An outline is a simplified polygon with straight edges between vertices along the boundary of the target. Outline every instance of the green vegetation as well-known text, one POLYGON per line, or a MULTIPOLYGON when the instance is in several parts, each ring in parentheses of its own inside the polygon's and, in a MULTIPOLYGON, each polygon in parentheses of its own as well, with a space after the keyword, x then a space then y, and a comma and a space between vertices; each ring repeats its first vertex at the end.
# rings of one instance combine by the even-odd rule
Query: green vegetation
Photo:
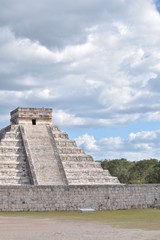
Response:
POLYGON ((160 183, 160 162, 156 159, 143 160, 131 162, 126 159, 122 158, 123 159, 117 159, 100 161, 103 169, 108 169, 113 176, 117 176, 121 183, 132 184, 141 184, 156 183, 160 183))
POLYGON ((71 220, 78 221, 76 220, 87 221, 93 221, 102 222, 102 223, 111 225, 116 227, 129 228, 141 229, 150 230, 159 230, 160 222, 160 209, 134 209, 130 210, 126 210, 108 211, 98 211, 90 213, 80 213, 75 211, 71 212, 72 211, 64 211, 58 212, 60 211, 50 212, 0 212, 0 217, 4 216, 9 217, 18 217, 39 218, 53 218, 63 220, 71 220))

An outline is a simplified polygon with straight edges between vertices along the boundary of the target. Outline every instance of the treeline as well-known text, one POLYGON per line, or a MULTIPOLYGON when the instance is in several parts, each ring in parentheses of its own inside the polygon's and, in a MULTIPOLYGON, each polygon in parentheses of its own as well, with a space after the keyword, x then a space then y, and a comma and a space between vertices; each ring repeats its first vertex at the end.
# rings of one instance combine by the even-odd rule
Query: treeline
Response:
POLYGON ((101 165, 103 169, 108 169, 112 176, 114 176, 118 177, 118 178, 121 183, 132 184, 141 184, 156 183, 160 183, 160 163, 157 159, 153 159, 136 161, 128 161, 127 159, 121 158, 123 159, 119 159, 107 160, 101 161, 101 165))

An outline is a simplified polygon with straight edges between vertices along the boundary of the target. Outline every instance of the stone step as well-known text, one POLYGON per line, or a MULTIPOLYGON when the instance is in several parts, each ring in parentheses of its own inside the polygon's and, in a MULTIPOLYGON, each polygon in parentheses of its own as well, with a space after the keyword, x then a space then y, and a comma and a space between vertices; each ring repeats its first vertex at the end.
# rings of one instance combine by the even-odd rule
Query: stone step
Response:
POLYGON ((58 182, 58 185, 63 185, 63 181, 59 166, 59 159, 55 157, 53 146, 51 142, 52 135, 50 135, 51 133, 50 127, 44 124, 45 125, 40 125, 32 126, 24 125, 24 132, 26 136, 30 150, 30 152, 32 160, 34 166, 34 170, 36 174, 38 184, 41 185, 47 185, 54 184, 54 182, 58 182))
POLYGON ((14 131, 15 132, 20 131, 19 128, 19 126, 17 125, 10 125, 10 131, 14 131))
POLYGON ((57 147, 58 149, 59 154, 68 154, 66 155, 71 154, 85 154, 83 149, 76 147, 57 147))
POLYGON ((27 126, 27 128, 25 128, 25 131, 27 135, 27 139, 29 136, 34 136, 32 137, 37 136, 42 136, 46 134, 46 130, 42 127, 44 126, 36 125, 37 126, 32 125, 31 126, 27 126))
POLYGON ((15 140, 11 139, 2 139, 0 143, 0 146, 3 146, 8 147, 6 146, 11 147, 9 146, 14 147, 23 147, 22 141, 19 139, 13 139, 15 140))
POLYGON ((33 138, 41 136, 42 137, 47 137, 48 139, 48 136, 46 136, 46 132, 42 131, 37 131, 39 130, 35 131, 26 131, 27 137, 28 138, 29 137, 33 137, 33 138))
POLYGON ((93 158, 91 156, 83 154, 71 154, 73 155, 66 156, 66 154, 60 154, 60 157, 63 163, 65 162, 66 163, 71 161, 72 162, 77 162, 75 163, 80 162, 93 162, 93 158))
POLYGON ((111 183, 112 184, 119 184, 119 181, 118 183, 117 178, 112 177, 108 177, 104 179, 105 178, 100 179, 102 178, 91 178, 87 177, 89 178, 68 178, 68 181, 69 185, 84 185, 84 184, 88 185, 105 184, 111 183))
MULTIPOLYGON (((29 183, 30 182, 28 176, 26 175, 23 176, 21 173, 21 175, 19 174, 16 175, 16 174, 9 173, 11 174, 7 173, 9 174, 0 174, 0 179, 4 179, 5 180, 6 179, 7 181, 8 177, 11 181, 11 179, 15 179, 15 178, 20 180, 18 181, 28 182, 29 183)), ((12 183, 11 184, 12 186, 12 183)))
POLYGON ((42 149, 42 151, 38 151, 36 152, 32 151, 31 154, 32 157, 34 157, 34 159, 38 161, 39 158, 41 158, 41 160, 49 162, 47 161, 51 161, 55 158, 52 152, 49 153, 49 151, 46 156, 46 154, 42 149))
POLYGON ((56 141, 56 139, 68 139, 69 139, 69 138, 67 133, 61 132, 60 133, 58 132, 54 133, 53 131, 53 135, 56 141))
MULTIPOLYGON (((62 185, 62 182, 60 181, 56 181, 56 179, 53 180, 52 178, 51 180, 47 180, 47 185, 62 185)), ((39 185, 44 185, 44 179, 42 178, 41 180, 39 177, 39 185)))
POLYGON ((77 145, 75 141, 67 140, 64 139, 60 140, 56 140, 56 143, 57 147, 77 147, 77 145))
POLYGON ((30 135, 32 134, 29 135, 28 133, 27 138, 27 139, 33 141, 33 142, 37 140, 36 139, 40 142, 45 142, 46 139, 48 142, 49 138, 47 135, 47 138, 45 134, 40 135, 39 133, 39 135, 37 134, 30 135))
POLYGON ((10 169, 11 169, 26 170, 27 168, 27 166, 25 162, 21 163, 17 162, 13 163, 12 161, 8 161, 2 162, 0 160, 0 170, 5 169, 5 170, 10 169))
POLYGON ((80 169, 80 170, 84 168, 85 170, 85 168, 90 169, 94 169, 92 168, 98 169, 102 169, 101 165, 100 163, 90 162, 80 162, 71 161, 67 162, 63 162, 63 164, 64 168, 68 170, 69 169, 80 169))
POLYGON ((26 130, 27 134, 36 134, 38 131, 39 134, 43 134, 45 132, 43 126, 38 125, 40 126, 36 125, 37 126, 32 125, 30 126, 28 125, 26 130))
POLYGON ((8 154, 12 153, 15 154, 19 154, 23 152, 25 150, 21 147, 15 147, 7 146, 9 147, 0 146, 0 154, 8 154))
POLYGON ((3 173, 8 173, 9 171, 9 174, 14 173, 12 174, 21 173, 27 172, 26 169, 25 167, 25 169, 21 168, 21 169, 12 168, 9 168, 5 169, 1 169, 0 174, 3 173))
POLYGON ((17 132, 8 132, 4 135, 3 140, 4 138, 7 139, 21 139, 21 135, 20 132, 15 133, 17 132))
POLYGON ((38 181, 39 179, 39 186, 42 182, 42 185, 44 185, 44 178, 47 178, 47 185, 52 184, 50 185, 54 185, 55 182, 60 183, 58 184, 62 185, 61 179, 59 179, 59 176, 57 172, 53 171, 51 171, 52 175, 50 176, 49 177, 50 172, 47 172, 42 175, 44 176, 40 175, 42 176, 39 176, 38 181))
POLYGON ((27 136, 27 140, 28 139, 35 141, 36 141, 37 138, 38 141, 42 141, 41 142, 45 140, 43 139, 47 139, 47 142, 49 140, 49 136, 48 135, 47 136, 45 132, 41 133, 37 132, 33 133, 34 132, 28 133, 26 131, 27 136))
POLYGON ((52 125, 52 130, 54 133, 61 132, 60 128, 58 126, 54 125, 53 127, 52 125))
POLYGON ((8 178, 0 177, 0 185, 19 185, 30 184, 30 182, 28 178, 25 178, 23 179, 19 177, 12 177, 8 176, 8 178))
MULTIPOLYGON (((6 129, 3 129, 3 133, 8 134, 8 133, 12 133, 17 134, 15 133, 20 133, 20 131, 19 126, 13 125, 15 126, 11 125, 10 124, 10 128, 6 129)), ((0 130, 0 132, 1 132, 1 131, 0 130)))
POLYGON ((114 182, 111 180, 103 182, 91 182, 93 181, 87 182, 88 181, 82 182, 68 182, 68 185, 71 186, 80 185, 78 186, 89 185, 95 185, 93 186, 98 185, 98 186, 101 185, 115 185, 120 184, 118 182, 114 182))
POLYGON ((23 126, 27 126, 26 132, 27 131, 31 131, 31 130, 35 131, 39 130, 37 131, 44 130, 44 126, 46 126, 46 124, 40 124, 36 125, 28 124, 23 126))
POLYGON ((86 173, 86 175, 90 175, 93 176, 93 174, 98 175, 96 174, 101 173, 102 174, 104 170, 101 168, 89 168, 91 169, 87 168, 75 169, 69 168, 71 169, 68 168, 67 170, 65 167, 66 172, 69 174, 73 174, 77 175, 77 174, 81 175, 81 173, 85 175, 86 173))
POLYGON ((26 159, 26 157, 24 153, 18 154, 10 154, 6 153, 4 154, 0 154, 0 162, 5 161, 10 161, 14 162, 21 161, 25 161, 26 159))
POLYGON ((85 180, 85 178, 89 179, 87 178, 105 179, 109 177, 110 177, 110 175, 108 171, 103 172, 103 170, 101 169, 95 169, 93 170, 73 170, 73 171, 71 170, 65 171, 67 178, 77 178, 81 179, 84 178, 85 180))
POLYGON ((10 125, 10 131, 9 129, 5 132, 7 133, 11 133, 11 132, 15 133, 20 132, 20 129, 18 125, 17 126, 15 125, 10 125))
POLYGON ((43 146, 47 147, 48 145, 49 137, 46 141, 46 138, 43 139, 43 138, 38 139, 40 138, 26 138, 29 140, 28 143, 30 147, 40 146, 41 147, 45 147, 43 146))
POLYGON ((47 145, 40 144, 40 145, 35 143, 35 144, 32 145, 29 141, 30 150, 36 151, 38 153, 42 151, 42 152, 46 154, 46 151, 48 156, 48 153, 53 153, 53 149, 52 146, 47 144, 47 145), (45 152, 44 150, 45 147, 45 152))
POLYGON ((27 178, 28 176, 27 177, 27 172, 23 171, 20 171, 16 169, 2 169, 0 173, 0 177, 6 178, 11 177, 16 177, 27 178))
MULTIPOLYGON (((111 177, 112 176, 108 175, 108 172, 107 172, 103 174, 102 173, 102 172, 93 171, 89 172, 90 171, 86 172, 88 171, 84 172, 80 172, 82 173, 80 174, 77 173, 76 175, 76 172, 71 173, 67 173, 66 171, 67 179, 82 179, 80 180, 87 179, 97 179, 101 180, 99 179, 103 180, 107 179, 111 177)), ((112 178, 114 178, 113 176, 112 178)))

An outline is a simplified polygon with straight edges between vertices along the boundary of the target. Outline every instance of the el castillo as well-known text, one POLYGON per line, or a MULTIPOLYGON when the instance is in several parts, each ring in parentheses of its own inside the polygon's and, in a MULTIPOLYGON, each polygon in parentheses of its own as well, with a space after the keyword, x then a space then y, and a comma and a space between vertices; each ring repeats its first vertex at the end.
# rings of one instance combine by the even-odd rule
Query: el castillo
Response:
POLYGON ((75 141, 70 140, 67 133, 61 131, 59 127, 54 125, 54 113, 52 121, 52 108, 24 108, 18 107, 10 113, 10 125, 4 128, 0 132, 0 211, 39 211, 62 210, 75 210, 82 209, 108 210, 139 208, 160 207, 160 184, 132 185, 121 184, 117 178, 110 175, 109 171, 102 169, 100 163, 94 161, 92 157, 86 154, 82 149, 78 148, 75 141))

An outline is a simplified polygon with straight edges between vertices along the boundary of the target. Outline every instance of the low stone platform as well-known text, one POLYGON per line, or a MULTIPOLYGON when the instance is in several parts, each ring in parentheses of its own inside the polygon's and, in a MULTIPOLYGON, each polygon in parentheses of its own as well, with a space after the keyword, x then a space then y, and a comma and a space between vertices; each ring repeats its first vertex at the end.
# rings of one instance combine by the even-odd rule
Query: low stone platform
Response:
POLYGON ((84 209, 107 210, 129 209, 136 208, 153 208, 160 207, 160 184, 136 185, 126 185, 120 184, 118 185, 101 185, 95 186, 91 185, 69 186, 33 186, 29 185, 13 186, 0 186, 0 211, 50 211, 75 210, 84 209))

